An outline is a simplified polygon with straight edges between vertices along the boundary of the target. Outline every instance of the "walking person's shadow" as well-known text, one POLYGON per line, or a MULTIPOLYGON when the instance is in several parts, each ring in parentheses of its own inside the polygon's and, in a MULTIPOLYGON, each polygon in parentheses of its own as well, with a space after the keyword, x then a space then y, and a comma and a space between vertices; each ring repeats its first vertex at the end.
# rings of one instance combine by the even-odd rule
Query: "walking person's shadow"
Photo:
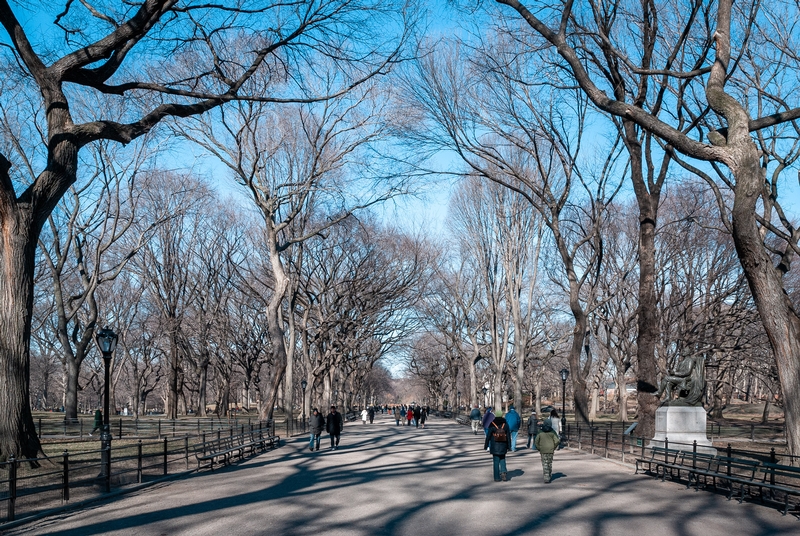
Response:
POLYGON ((519 477, 524 475, 524 471, 520 469, 513 469, 515 470, 508 471, 507 474, 507 478, 510 480, 516 477, 519 477))
POLYGON ((559 472, 555 472, 551 474, 551 481, 553 481, 561 478, 565 478, 568 476, 563 473, 559 472))

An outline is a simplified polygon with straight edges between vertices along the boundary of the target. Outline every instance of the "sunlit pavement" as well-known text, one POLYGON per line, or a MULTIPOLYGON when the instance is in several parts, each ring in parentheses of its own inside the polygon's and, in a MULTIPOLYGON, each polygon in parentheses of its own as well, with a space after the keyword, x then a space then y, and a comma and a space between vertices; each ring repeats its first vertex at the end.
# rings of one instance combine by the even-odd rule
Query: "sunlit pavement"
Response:
POLYGON ((347 423, 337 451, 329 451, 326 436, 319 452, 309 452, 307 439, 292 438, 281 447, 227 468, 200 473, 14 529, 6 534, 93 535, 105 534, 124 535, 397 535, 420 536, 546 534, 550 536, 581 535, 691 535, 710 536, 800 534, 800 520, 791 515, 783 517, 775 507, 729 501, 722 496, 635 474, 630 467, 566 449, 556 453, 551 484, 543 484, 539 454, 524 448, 508 455, 509 482, 493 482, 491 455, 482 449, 483 435, 474 436, 468 427, 433 417, 425 429, 396 425, 385 416, 378 416, 374 424, 347 423))

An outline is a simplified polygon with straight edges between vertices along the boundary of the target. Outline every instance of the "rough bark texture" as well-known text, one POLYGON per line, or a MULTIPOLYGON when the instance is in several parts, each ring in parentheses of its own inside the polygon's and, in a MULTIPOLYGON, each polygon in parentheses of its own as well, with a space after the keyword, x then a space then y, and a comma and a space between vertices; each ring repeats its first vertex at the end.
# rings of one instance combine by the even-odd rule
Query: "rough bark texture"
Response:
POLYGON ((4 381, 0 393, 0 459, 7 459, 13 456, 19 458, 35 458, 42 451, 29 405, 29 351, 31 327, 31 313, 33 305, 33 281, 36 238, 31 238, 31 215, 26 211, 12 211, 3 210, 0 214, 0 266, 3 271, 0 281, 0 365, 4 381))

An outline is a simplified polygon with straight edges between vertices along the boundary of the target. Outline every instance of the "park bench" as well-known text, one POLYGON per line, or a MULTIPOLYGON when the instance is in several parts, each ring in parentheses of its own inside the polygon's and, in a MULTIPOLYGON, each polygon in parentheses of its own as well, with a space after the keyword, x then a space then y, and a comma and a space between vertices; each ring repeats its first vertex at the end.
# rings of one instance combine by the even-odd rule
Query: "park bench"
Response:
POLYGON ((743 501, 746 488, 749 492, 751 487, 757 484, 756 475, 760 463, 756 461, 725 456, 714 456, 708 470, 695 470, 695 474, 705 476, 707 485, 709 479, 713 488, 727 490, 729 501, 739 485, 739 503, 743 501))
MULTIPOLYGON (((784 465, 772 463, 763 463, 759 469, 763 476, 760 482, 753 484, 760 489, 760 496, 763 501, 782 503, 784 507, 783 514, 786 515, 789 508, 790 496, 800 497, 800 468, 784 465), (768 497, 763 490, 768 490, 768 497), (779 500, 782 494, 783 501, 779 500)), ((798 504, 793 505, 797 508, 798 504)))
POLYGON ((258 451, 276 447, 280 445, 280 437, 273 435, 265 435, 262 430, 257 429, 246 432, 218 438, 198 443, 193 450, 198 463, 198 471, 201 467, 208 466, 213 470, 215 461, 225 466, 236 458, 242 458, 247 454, 253 454, 258 451))
POLYGON ((641 465, 643 472, 653 474, 658 478, 660 469, 663 471, 662 476, 663 481, 665 468, 672 468, 676 467, 677 456, 683 452, 679 450, 660 447, 652 447, 650 450, 650 456, 641 457, 636 459, 635 464, 635 474, 638 474, 641 465))

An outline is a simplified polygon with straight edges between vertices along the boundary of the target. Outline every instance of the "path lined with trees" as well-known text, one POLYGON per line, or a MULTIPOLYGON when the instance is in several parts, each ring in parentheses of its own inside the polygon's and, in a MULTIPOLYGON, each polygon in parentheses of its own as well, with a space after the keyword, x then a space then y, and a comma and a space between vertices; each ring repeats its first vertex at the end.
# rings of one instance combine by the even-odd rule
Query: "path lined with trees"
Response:
POLYGON ((491 456, 482 449, 483 438, 474 436, 468 427, 434 417, 428 420, 425 429, 396 425, 387 416, 378 416, 374 425, 346 424, 338 451, 308 452, 308 438, 297 438, 278 449, 213 473, 205 472, 96 505, 79 512, 68 513, 12 530, 9 534, 61 535, 138 534, 210 535, 225 532, 260 535, 266 531, 289 535, 332 534, 366 535, 471 534, 525 534, 557 531, 576 536, 606 534, 634 535, 655 531, 665 535, 796 534, 798 519, 783 515, 775 508, 726 500, 725 496, 685 489, 682 485, 633 474, 633 468, 569 450, 556 452, 553 483, 543 484, 539 455, 524 449, 508 456, 509 482, 492 482, 491 456))

